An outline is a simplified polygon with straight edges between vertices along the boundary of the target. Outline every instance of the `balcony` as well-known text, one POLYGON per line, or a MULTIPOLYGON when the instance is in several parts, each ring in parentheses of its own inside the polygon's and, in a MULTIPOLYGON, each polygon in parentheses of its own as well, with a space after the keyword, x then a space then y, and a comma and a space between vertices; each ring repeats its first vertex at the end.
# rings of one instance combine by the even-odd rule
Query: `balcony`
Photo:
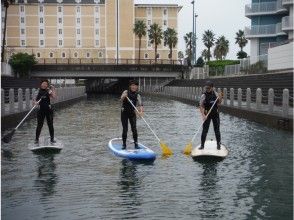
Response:
POLYGON ((282 5, 285 6, 293 5, 293 0, 282 0, 282 5))
MULTIPOLYGON (((264 15, 277 14, 287 13, 288 10, 282 6, 282 0, 278 0, 277 2, 265 2, 259 3, 247 4, 245 7, 245 16, 248 17, 260 15, 264 15)), ((284 0, 287 1, 292 1, 293 3, 293 0, 284 0)))
POLYGON ((280 23, 276 24, 264 25, 256 25, 249 27, 245 27, 245 35, 247 38, 251 38, 268 37, 275 37, 279 35, 286 35, 286 34, 282 29, 282 24, 280 23))
POLYGON ((286 16, 282 18, 282 30, 285 31, 293 31, 293 17, 289 16, 286 16))

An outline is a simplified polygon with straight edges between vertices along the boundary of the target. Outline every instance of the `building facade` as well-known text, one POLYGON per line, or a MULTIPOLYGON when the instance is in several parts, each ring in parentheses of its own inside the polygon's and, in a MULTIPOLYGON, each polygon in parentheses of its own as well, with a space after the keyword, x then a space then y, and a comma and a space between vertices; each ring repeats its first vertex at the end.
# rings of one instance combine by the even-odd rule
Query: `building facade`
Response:
MULTIPOLYGON (((23 0, 19 0, 14 4, 9 6, 7 16, 7 27, 5 51, 7 59, 14 53, 20 52, 33 53, 40 62, 70 62, 81 62, 81 59, 85 60, 90 59, 95 62, 105 62, 105 60, 123 59, 138 59, 138 50, 139 40, 133 32, 134 23, 136 19, 144 20, 148 28, 152 23, 158 23, 164 31, 168 26, 177 30, 177 20, 178 12, 182 8, 175 4, 134 4, 134 0, 23 0)), ((141 52, 141 59, 155 59, 154 48, 150 43, 148 36, 142 37, 141 52)), ((169 59, 169 48, 162 43, 158 48, 158 55, 159 59, 169 59)), ((3 33, 5 9, 2 6, 2 33, 3 33)), ((177 48, 174 48, 172 57, 177 60, 177 48)))
POLYGON ((259 60, 263 56, 267 56, 269 48, 275 47, 293 41, 293 0, 252 0, 251 4, 245 6, 245 16, 251 19, 251 27, 245 27, 245 35, 250 41, 250 60, 252 64, 259 60))

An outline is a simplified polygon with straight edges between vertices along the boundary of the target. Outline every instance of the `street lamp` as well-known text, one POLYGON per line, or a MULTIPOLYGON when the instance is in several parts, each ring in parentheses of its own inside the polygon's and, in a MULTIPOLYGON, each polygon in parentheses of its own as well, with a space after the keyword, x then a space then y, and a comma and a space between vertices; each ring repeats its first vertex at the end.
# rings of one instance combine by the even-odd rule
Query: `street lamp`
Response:
POLYGON ((195 38, 193 43, 194 49, 194 60, 195 58, 194 63, 196 63, 197 55, 196 51, 197 47, 197 43, 196 45, 197 39, 196 24, 196 20, 198 16, 199 15, 195 14, 195 38))
POLYGON ((195 61, 194 55, 195 57, 194 51, 195 53, 194 42, 194 16, 195 6, 194 8, 195 4, 195 1, 194 0, 190 3, 193 5, 193 8, 192 20, 193 26, 192 35, 192 39, 193 45, 192 43, 193 49, 192 47, 193 52, 192 50, 191 64, 195 65, 193 64, 195 64, 194 60, 195 61))

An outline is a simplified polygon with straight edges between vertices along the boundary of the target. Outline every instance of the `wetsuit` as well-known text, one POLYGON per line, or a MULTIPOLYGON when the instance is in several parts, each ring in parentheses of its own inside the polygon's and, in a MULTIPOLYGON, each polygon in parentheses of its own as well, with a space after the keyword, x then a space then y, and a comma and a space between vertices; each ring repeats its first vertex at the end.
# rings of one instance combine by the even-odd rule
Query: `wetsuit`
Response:
MULTIPOLYGON (((219 147, 221 141, 220 128, 220 121, 217 103, 216 103, 211 111, 203 125, 203 128, 201 138, 201 147, 203 148, 209 128, 211 120, 212 120, 215 133, 216 140, 219 147)), ((200 104, 205 110, 205 115, 206 115, 212 106, 217 97, 218 94, 214 91, 210 92, 205 92, 201 97, 200 104)))
MULTIPOLYGON (((138 142, 138 135, 136 125, 136 113, 134 108, 133 107, 126 98, 125 98, 122 103, 121 114, 121 121, 123 129, 122 137, 123 141, 123 147, 127 146, 126 145, 127 136, 128 128, 128 121, 130 121, 131 128, 133 135, 133 139, 135 143, 135 147, 138 142)), ((139 94, 136 92, 132 92, 129 90, 125 90, 123 93, 127 94, 127 97, 131 100, 135 107, 136 106, 142 106, 142 102, 140 94, 139 94)))
POLYGON ((38 93, 36 97, 36 101, 41 100, 39 104, 39 109, 37 113, 37 122, 36 137, 36 141, 38 141, 43 125, 45 117, 46 117, 47 123, 49 130, 51 141, 54 141, 54 136, 53 117, 53 111, 50 102, 50 96, 47 89, 39 89, 38 93))

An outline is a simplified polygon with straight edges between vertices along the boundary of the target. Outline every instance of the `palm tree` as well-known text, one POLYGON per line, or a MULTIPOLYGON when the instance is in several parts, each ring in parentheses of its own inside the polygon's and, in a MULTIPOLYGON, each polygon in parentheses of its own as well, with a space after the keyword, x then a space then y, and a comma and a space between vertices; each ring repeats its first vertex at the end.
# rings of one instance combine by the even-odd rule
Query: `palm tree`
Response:
POLYGON ((191 32, 187 33, 184 37, 184 38, 186 45, 186 54, 189 60, 191 61, 192 57, 192 46, 193 42, 192 37, 193 39, 193 34, 194 33, 191 32))
POLYGON ((240 30, 236 33, 235 41, 236 40, 235 44, 238 44, 241 50, 237 53, 238 60, 239 59, 245 58, 247 57, 247 53, 243 51, 243 49, 246 45, 248 42, 248 41, 245 36, 244 31, 240 30))
POLYGON ((140 61, 141 57, 140 55, 141 53, 141 40, 143 36, 146 36, 146 31, 147 27, 144 21, 142 20, 136 20, 134 25, 133 32, 134 32, 137 37, 138 35, 139 41, 139 55, 138 62, 140 65, 140 61))
POLYGON ((203 58, 204 56, 205 61, 208 61, 210 59, 211 55, 212 54, 209 54, 207 49, 204 49, 201 54, 202 56, 203 58))
POLYGON ((163 33, 161 27, 156 23, 155 23, 151 25, 149 31, 148 29, 150 42, 152 44, 154 44, 155 52, 155 64, 157 61, 157 48, 160 43, 161 45, 161 41, 163 38, 163 33))
POLYGON ((208 57, 208 61, 210 61, 211 53, 210 49, 214 44, 215 38, 215 34, 210 30, 206 30, 208 31, 205 31, 202 37, 202 40, 204 44, 207 48, 208 57))
POLYGON ((214 51, 214 55, 216 58, 217 59, 223 60, 226 56, 228 54, 229 48, 229 42, 224 36, 220 36, 216 41, 215 46, 216 44, 214 51))
POLYGON ((163 35, 164 33, 164 42, 167 46, 168 45, 170 51, 169 56, 170 60, 172 60, 172 50, 176 45, 178 41, 177 32, 176 33, 175 29, 171 28, 167 28, 164 32, 163 35))
POLYGON ((4 62, 4 49, 6 38, 6 34, 7 18, 7 13, 9 5, 14 3, 14 0, 4 0, 3 3, 4 8, 5 6, 5 10, 4 25, 3 35, 2 44, 1 58, 1 62, 4 62))
POLYGON ((241 50, 242 52, 243 50, 243 49, 246 45, 248 42, 248 41, 245 36, 244 31, 240 30, 237 32, 236 31, 236 35, 235 40, 236 40, 235 44, 238 44, 241 50))

